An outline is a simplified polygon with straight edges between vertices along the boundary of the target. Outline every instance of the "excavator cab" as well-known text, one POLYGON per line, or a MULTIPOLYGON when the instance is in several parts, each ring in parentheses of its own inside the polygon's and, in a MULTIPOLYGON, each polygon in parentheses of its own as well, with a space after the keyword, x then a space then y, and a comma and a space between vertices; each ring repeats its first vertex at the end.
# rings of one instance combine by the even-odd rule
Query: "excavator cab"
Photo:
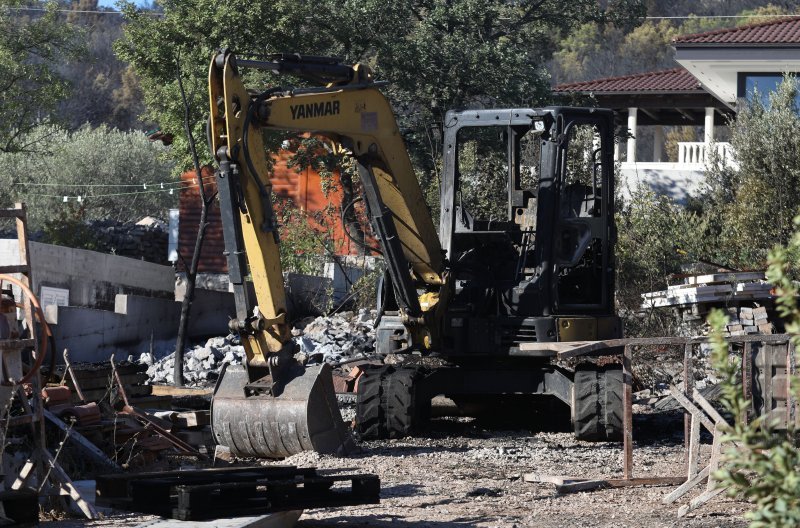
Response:
MULTIPOLYGON (((621 337, 621 323, 614 310, 614 116, 611 110, 583 108, 553 107, 450 111, 445 116, 439 235, 448 268, 447 304, 438 311, 438 339, 427 353, 436 357, 437 368, 415 367, 413 357, 407 366, 378 369, 359 382, 360 405, 357 409, 357 430, 365 437, 399 437, 418 429, 431 413, 431 398, 443 397, 452 402, 457 414, 497 416, 513 402, 520 402, 524 409, 511 414, 516 419, 547 403, 546 423, 570 416, 576 437, 588 440, 611 440, 621 436, 621 365, 585 362, 572 369, 554 363, 552 342, 612 339, 621 337), (385 400, 407 402, 392 409, 370 396, 375 393, 385 394, 385 400)), ((425 356, 424 343, 419 343, 401 311, 386 311, 378 324, 376 348, 383 355, 416 348, 425 356)))
MULTIPOLYGON (((456 282, 451 308, 465 307, 480 317, 517 318, 536 328, 535 341, 559 341, 556 316, 603 318, 601 336, 587 336, 583 339, 617 337, 619 330, 614 311, 614 262, 613 112, 599 109, 554 107, 539 109, 480 110, 447 113, 445 164, 441 198, 440 237, 456 282), (476 307, 469 298, 471 288, 483 295, 492 291, 491 307, 476 307), (492 284, 474 284, 474 275, 490 276, 492 284)), ((520 341, 530 341, 534 336, 518 335, 520 341)))

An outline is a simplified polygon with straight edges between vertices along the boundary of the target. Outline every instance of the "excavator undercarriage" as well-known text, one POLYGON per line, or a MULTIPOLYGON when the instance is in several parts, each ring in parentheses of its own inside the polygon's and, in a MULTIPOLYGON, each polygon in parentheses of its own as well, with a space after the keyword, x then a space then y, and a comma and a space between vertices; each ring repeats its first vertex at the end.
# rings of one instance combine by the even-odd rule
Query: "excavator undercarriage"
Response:
POLYGON ((294 361, 295 345, 289 333, 267 159, 261 132, 267 129, 323 135, 356 159, 368 216, 386 265, 378 300, 377 355, 404 358, 400 365, 367 368, 358 385, 356 431, 364 438, 400 437, 420 429, 431 414, 431 400, 446 396, 460 413, 496 408, 526 395, 549 399, 555 411, 571 417, 577 437, 598 440, 618 438, 621 429, 620 368, 614 364, 559 365, 541 343, 621 337, 620 321, 614 314, 614 259, 613 112, 578 108, 506 109, 447 112, 442 135, 444 167, 442 178, 438 236, 388 101, 367 66, 346 66, 331 58, 281 55, 262 60, 242 60, 225 50, 214 56, 209 75, 211 113, 209 141, 219 163, 218 184, 229 270, 238 309, 230 328, 241 335, 248 356, 245 366, 230 367, 221 375, 212 404, 212 424, 217 440, 243 456, 283 457, 308 448, 327 453, 346 453, 353 443, 337 409, 328 366, 305 368, 294 361), (318 86, 249 92, 242 81, 242 66, 293 75, 318 86), (248 290, 245 278, 252 278, 255 296, 248 290))

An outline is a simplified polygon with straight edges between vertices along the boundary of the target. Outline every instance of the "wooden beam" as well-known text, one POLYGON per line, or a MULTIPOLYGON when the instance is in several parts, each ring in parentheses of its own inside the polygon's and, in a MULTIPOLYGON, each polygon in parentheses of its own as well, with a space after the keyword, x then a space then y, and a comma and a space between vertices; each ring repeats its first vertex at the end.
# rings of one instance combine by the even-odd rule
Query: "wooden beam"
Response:
POLYGON ((706 466, 693 478, 685 482, 662 499, 663 503, 668 504, 672 503, 684 495, 690 490, 695 487, 708 477, 710 472, 710 466, 706 466))
POLYGON ((182 387, 178 387, 167 385, 152 385, 151 394, 155 396, 205 396, 213 393, 213 388, 202 388, 182 387))
POLYGON ((687 410, 694 416, 698 417, 701 423, 707 430, 713 434, 716 425, 693 403, 678 389, 674 385, 670 385, 670 391, 671 395, 687 410))
POLYGON ((654 122, 659 122, 660 120, 658 113, 658 112, 651 109, 643 108, 639 108, 642 112, 652 119, 653 119, 654 122))

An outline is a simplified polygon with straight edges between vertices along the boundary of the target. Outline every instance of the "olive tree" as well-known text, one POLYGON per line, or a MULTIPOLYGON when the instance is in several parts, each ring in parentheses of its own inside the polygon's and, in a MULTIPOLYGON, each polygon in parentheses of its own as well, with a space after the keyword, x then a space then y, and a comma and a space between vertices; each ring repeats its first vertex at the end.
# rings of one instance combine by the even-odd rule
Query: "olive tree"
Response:
POLYGON ((730 123, 730 139, 733 163, 724 164, 714 157, 707 173, 706 187, 701 201, 705 204, 702 212, 709 218, 710 236, 718 239, 715 247, 716 259, 741 268, 764 268, 769 250, 776 244, 787 245, 794 230, 793 219, 800 211, 800 120, 797 104, 798 86, 795 77, 786 77, 774 93, 764 94, 764 99, 758 93, 738 113, 734 121, 730 123))
POLYGON ((0 187, 9 191, 0 195, 3 206, 18 201, 28 203, 30 221, 34 229, 41 228, 45 223, 64 218, 74 218, 78 220, 110 219, 121 221, 135 221, 147 215, 166 218, 168 209, 176 205, 181 186, 171 173, 173 164, 167 157, 169 149, 160 143, 150 141, 143 132, 125 132, 103 126, 93 129, 87 126, 71 132, 54 125, 39 127, 21 137, 22 142, 36 145, 36 152, 0 153, 0 187))

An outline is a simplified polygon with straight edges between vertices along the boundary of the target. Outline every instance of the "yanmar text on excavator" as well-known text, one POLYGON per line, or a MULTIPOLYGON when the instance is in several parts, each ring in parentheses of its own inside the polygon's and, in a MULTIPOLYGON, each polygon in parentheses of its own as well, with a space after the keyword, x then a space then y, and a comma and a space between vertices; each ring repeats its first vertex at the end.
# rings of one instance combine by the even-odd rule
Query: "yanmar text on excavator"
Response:
POLYGON ((432 399, 448 401, 452 412, 465 415, 496 414, 513 406, 517 417, 534 417, 548 423, 570 418, 577 438, 608 441, 622 436, 622 369, 618 363, 588 361, 566 366, 555 362, 552 343, 621 338, 621 324, 614 312, 614 255, 613 114, 610 110, 560 107, 450 111, 443 122, 443 161, 438 237, 390 105, 366 65, 344 65, 332 58, 277 54, 264 60, 243 60, 224 50, 213 57, 209 71, 210 142, 218 163, 219 195, 228 264, 238 310, 230 328, 241 335, 247 357, 245 366, 229 366, 221 375, 212 400, 212 425, 217 441, 243 456, 284 457, 305 449, 344 454, 353 442, 338 410, 328 365, 305 368, 294 360, 295 344, 290 335, 278 246, 278 228, 272 209, 268 162, 261 132, 267 129, 322 135, 356 159, 368 217, 388 269, 379 287, 376 353, 400 360, 391 365, 367 367, 358 384, 356 430, 362 438, 399 438, 420 429, 430 416, 432 399), (244 67, 299 77, 317 86, 249 91, 241 80, 244 67), (244 277, 252 277, 256 299, 249 294, 244 277))

